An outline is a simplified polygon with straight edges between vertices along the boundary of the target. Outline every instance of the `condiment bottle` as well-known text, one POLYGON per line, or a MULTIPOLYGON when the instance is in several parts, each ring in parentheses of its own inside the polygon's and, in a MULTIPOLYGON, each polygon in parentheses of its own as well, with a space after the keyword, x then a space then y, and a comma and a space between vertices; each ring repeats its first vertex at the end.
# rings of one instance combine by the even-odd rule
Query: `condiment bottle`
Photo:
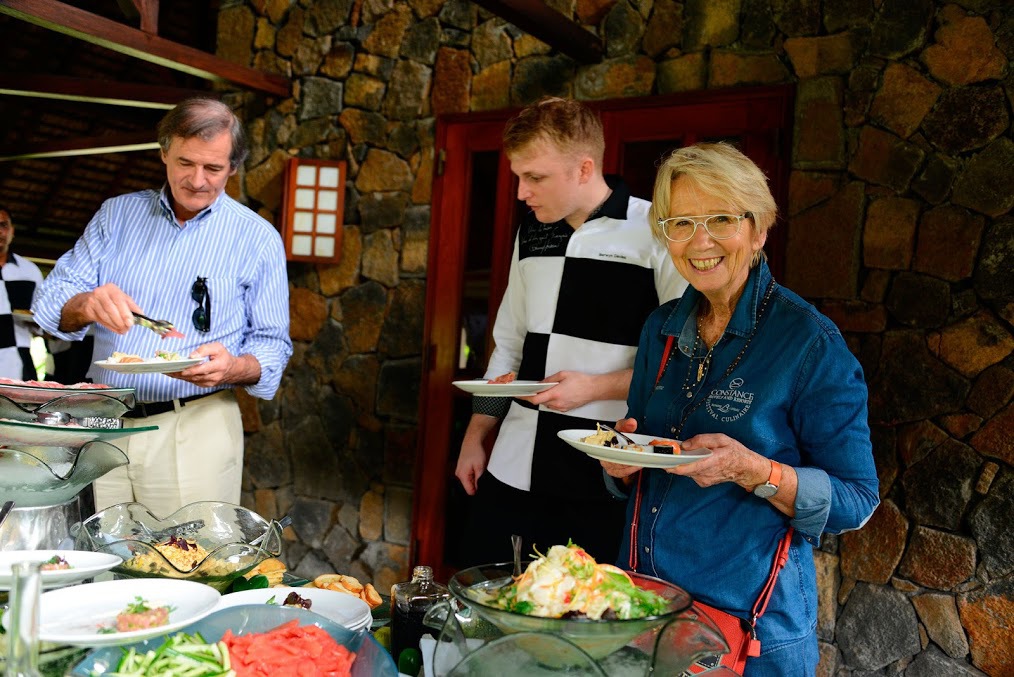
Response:
POLYGON ((11 593, 10 620, 8 638, 8 652, 6 668, 6 677, 42 677, 38 667, 39 659, 39 641, 38 634, 41 587, 41 562, 18 562, 13 564, 13 588, 11 593))
POLYGON ((423 625, 423 618, 427 610, 436 603, 449 598, 449 592, 446 586, 434 581, 432 568, 428 566, 416 566, 413 570, 411 581, 395 584, 391 590, 391 635, 392 655, 398 663, 404 650, 409 649, 419 652, 419 638, 429 630, 423 625))

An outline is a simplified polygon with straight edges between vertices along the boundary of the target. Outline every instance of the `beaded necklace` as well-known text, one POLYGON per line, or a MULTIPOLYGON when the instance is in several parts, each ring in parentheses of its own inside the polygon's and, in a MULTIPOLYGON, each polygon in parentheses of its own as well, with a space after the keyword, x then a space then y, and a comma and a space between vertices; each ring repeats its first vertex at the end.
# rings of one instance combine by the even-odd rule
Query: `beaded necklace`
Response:
MULTIPOLYGON (((696 379, 691 386, 691 376, 693 372, 693 364, 701 339, 699 329, 693 346, 691 357, 682 389, 688 399, 693 399, 692 385, 697 385, 703 379, 706 369, 710 365, 713 349, 717 346, 721 339, 709 350, 705 357, 698 365, 696 379)), ((729 376, 744 356, 757 331, 775 287, 774 280, 771 280, 762 299, 753 328, 742 348, 726 370, 720 380, 729 376)), ((665 363, 660 371, 656 384, 660 381, 671 361, 675 352, 670 350, 665 358, 665 363)), ((677 432, 681 431, 686 419, 704 402, 703 398, 689 411, 684 415, 677 432)))

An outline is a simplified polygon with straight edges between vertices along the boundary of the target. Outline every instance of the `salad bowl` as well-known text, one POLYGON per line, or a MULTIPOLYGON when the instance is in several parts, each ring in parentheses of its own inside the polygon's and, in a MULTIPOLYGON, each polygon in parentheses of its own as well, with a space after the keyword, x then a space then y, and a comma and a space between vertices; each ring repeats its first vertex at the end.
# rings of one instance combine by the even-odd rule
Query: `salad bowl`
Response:
POLYGON ((72 528, 77 549, 109 553, 119 556, 124 561, 111 570, 119 577, 183 579, 207 584, 223 592, 233 580, 252 569, 265 559, 279 556, 282 546, 281 525, 239 505, 213 501, 190 503, 166 518, 156 517, 141 503, 119 504, 97 513, 72 528), (181 546, 166 547, 170 541, 181 546))
POLYGON ((490 595, 512 581, 514 563, 498 563, 469 568, 457 573, 450 579, 448 587, 456 600, 467 607, 480 618, 506 634, 517 633, 546 633, 564 638, 595 659, 604 658, 631 642, 636 637, 664 626, 691 606, 692 597, 680 587, 653 577, 631 572, 626 573, 637 586, 654 592, 669 600, 668 608, 661 614, 631 619, 547 618, 510 611, 493 606, 486 601, 490 595))

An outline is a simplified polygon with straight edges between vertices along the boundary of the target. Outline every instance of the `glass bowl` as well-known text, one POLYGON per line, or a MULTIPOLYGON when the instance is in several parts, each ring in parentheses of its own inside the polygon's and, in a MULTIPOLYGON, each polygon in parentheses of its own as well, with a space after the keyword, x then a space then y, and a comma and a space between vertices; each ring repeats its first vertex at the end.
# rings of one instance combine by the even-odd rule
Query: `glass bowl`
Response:
POLYGON ((96 513, 72 529, 77 549, 115 554, 123 559, 123 563, 111 570, 119 577, 160 577, 197 581, 224 591, 234 579, 249 571, 262 561, 280 554, 282 545, 281 524, 267 520, 249 509, 229 503, 208 501, 192 503, 165 518, 157 518, 141 503, 123 503, 96 513), (186 560, 174 557, 172 561, 154 546, 166 544, 173 537, 197 543, 203 551, 187 551, 186 560))
MULTIPOLYGON (((231 607, 219 610, 177 632, 199 633, 209 642, 219 640, 228 629, 235 635, 265 632, 295 619, 300 627, 313 624, 322 628, 339 644, 356 653, 351 670, 352 677, 395 677, 399 674, 390 656, 366 630, 352 631, 326 618, 305 610, 288 607, 260 604, 231 607)), ((123 649, 133 648, 143 655, 147 651, 156 649, 163 644, 165 639, 164 634, 126 647, 108 647, 94 651, 68 673, 69 677, 89 677, 114 670, 123 654, 123 649)))
POLYGON ((574 644, 596 659, 604 658, 627 644, 637 636, 665 625, 692 604, 692 597, 680 587, 656 578, 632 572, 626 572, 637 586, 656 592, 670 601, 669 607, 664 614, 636 619, 596 620, 584 618, 561 619, 532 616, 490 607, 479 600, 485 592, 500 587, 511 580, 514 563, 500 563, 473 567, 457 573, 450 579, 448 587, 455 599, 467 606, 482 619, 492 624, 505 633, 536 632, 561 636, 574 644))

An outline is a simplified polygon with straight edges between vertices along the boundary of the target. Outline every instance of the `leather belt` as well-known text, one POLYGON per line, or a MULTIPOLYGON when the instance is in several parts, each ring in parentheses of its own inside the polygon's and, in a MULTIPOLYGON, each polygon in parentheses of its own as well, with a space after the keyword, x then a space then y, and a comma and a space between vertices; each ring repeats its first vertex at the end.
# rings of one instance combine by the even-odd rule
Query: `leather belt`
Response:
POLYGON ((147 403, 137 403, 133 409, 123 414, 123 418, 143 418, 174 411, 177 402, 181 408, 188 403, 223 392, 219 390, 210 393, 206 393, 172 400, 147 403))

